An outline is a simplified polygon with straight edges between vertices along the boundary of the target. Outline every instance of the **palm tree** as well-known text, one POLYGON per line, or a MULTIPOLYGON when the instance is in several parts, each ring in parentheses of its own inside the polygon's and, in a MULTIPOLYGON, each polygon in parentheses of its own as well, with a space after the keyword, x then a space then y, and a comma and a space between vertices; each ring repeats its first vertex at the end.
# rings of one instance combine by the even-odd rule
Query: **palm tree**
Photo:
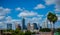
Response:
POLYGON ((54 14, 50 12, 49 12, 47 16, 47 18, 50 22, 50 25, 52 21, 53 22, 52 27, 52 35, 54 35, 54 25, 55 23, 58 19, 56 15, 57 14, 54 14))
MULTIPOLYGON (((50 23, 53 22, 52 28, 54 28, 54 25, 56 21, 59 19, 57 18, 56 14, 54 14, 50 12, 48 13, 47 18, 50 21, 50 23)), ((53 30, 53 29, 52 29, 53 30)))

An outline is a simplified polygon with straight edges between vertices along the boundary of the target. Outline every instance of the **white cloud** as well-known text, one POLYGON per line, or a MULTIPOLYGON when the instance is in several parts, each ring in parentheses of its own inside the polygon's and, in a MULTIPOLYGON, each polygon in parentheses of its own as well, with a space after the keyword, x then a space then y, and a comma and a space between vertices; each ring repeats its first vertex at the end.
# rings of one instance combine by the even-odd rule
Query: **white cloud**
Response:
POLYGON ((5 14, 10 13, 11 9, 7 8, 0 7, 0 15, 7 15, 5 14))
POLYGON ((58 20, 60 20, 60 17, 58 17, 58 20))
POLYGON ((19 11, 23 11, 25 9, 23 8, 17 7, 16 10, 19 11))
POLYGON ((55 0, 56 4, 59 5, 60 5, 60 0, 55 0))
POLYGON ((0 22, 0 29, 4 29, 5 27, 5 26, 4 22, 0 22))
POLYGON ((56 4, 55 5, 55 11, 54 9, 55 13, 59 13, 60 11, 60 0, 45 0, 45 4, 48 5, 56 4))
POLYGON ((2 7, 0 7, 0 11, 1 11, 5 8, 2 7))
POLYGON ((42 19, 42 17, 34 17, 31 19, 35 21, 36 20, 37 21, 42 19))
POLYGON ((0 22, 0 26, 4 25, 4 22, 0 22))
POLYGON ((32 19, 32 23, 36 22, 34 23, 40 23, 42 19, 42 17, 33 17, 32 19))
POLYGON ((6 23, 11 23, 12 22, 12 18, 13 17, 9 16, 7 17, 6 18, 6 23))
POLYGON ((15 24, 21 24, 21 20, 14 19, 11 21, 15 24))
POLYGON ((60 15, 58 14, 55 15, 58 17, 60 17, 60 15))
POLYGON ((0 7, 0 20, 1 20, 5 19, 5 15, 9 13, 10 13, 11 9, 7 8, 0 7))
POLYGON ((44 22, 50 24, 50 21, 48 21, 47 16, 44 20, 44 22))
POLYGON ((58 20, 60 20, 60 14, 57 14, 58 20))
POLYGON ((60 12, 60 9, 56 8, 58 9, 55 9, 56 12, 60 12))
POLYGON ((6 20, 5 23, 9 23, 10 25, 10 23, 15 25, 16 24, 21 24, 21 20, 19 19, 12 19, 11 15, 10 17, 9 15, 7 18, 6 16, 6 20))
POLYGON ((55 3, 55 13, 59 13, 60 11, 60 0, 56 0, 55 3))
POLYGON ((59 13, 60 15, 60 8, 59 10, 58 8, 54 10, 57 15, 59 13))
POLYGON ((5 17, 6 16, 0 16, 0 20, 3 20, 5 17))
POLYGON ((45 15, 36 15, 39 17, 43 17, 45 15))
POLYGON ((3 10, 7 13, 9 13, 11 10, 12 9, 6 8, 3 10))
POLYGON ((5 18, 8 20, 11 20, 12 18, 13 17, 9 16, 5 18))
POLYGON ((55 6, 55 8, 59 8, 60 10, 59 6, 60 7, 57 3, 55 6))
POLYGON ((45 15, 39 15, 38 13, 31 11, 25 10, 17 15, 19 16, 17 17, 25 17, 27 24, 28 22, 35 23, 33 22, 39 23, 41 19, 42 21, 42 17, 45 15), (33 18, 29 18, 30 17, 31 17, 33 18), (33 16, 34 16, 35 17, 33 17, 33 16))
POLYGON ((60 12, 60 5, 57 5, 56 3, 55 8, 55 12, 60 12))
POLYGON ((42 4, 38 4, 34 9, 41 9, 46 7, 42 4))
POLYGON ((48 5, 55 4, 55 0, 45 0, 45 4, 48 5))
POLYGON ((30 18, 27 18, 25 19, 27 24, 28 23, 30 22, 31 24, 34 23, 38 23, 36 24, 41 23, 42 17, 34 17, 30 18))
POLYGON ((34 16, 38 15, 36 12, 24 10, 23 12, 19 13, 18 17, 22 17, 21 16, 23 17, 34 16))
POLYGON ((57 18, 58 16, 58 21, 60 21, 60 14, 56 14, 57 18))

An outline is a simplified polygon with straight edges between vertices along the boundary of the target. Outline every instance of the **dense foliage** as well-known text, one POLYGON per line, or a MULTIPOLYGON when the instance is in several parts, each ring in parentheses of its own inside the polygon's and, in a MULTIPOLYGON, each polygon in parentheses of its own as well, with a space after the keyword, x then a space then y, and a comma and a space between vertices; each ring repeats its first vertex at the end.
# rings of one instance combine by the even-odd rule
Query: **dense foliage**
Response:
POLYGON ((59 28, 55 30, 57 31, 55 32, 60 32, 60 28, 59 28))
POLYGON ((48 28, 43 28, 39 30, 41 31, 39 32, 50 32, 52 30, 48 28))

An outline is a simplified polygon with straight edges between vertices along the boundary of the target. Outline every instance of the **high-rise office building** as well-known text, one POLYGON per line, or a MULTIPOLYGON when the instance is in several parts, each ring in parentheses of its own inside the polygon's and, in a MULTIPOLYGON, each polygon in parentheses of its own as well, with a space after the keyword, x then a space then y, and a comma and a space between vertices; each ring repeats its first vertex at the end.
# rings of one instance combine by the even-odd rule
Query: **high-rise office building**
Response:
POLYGON ((34 29, 38 29, 37 23, 33 23, 34 27, 34 29))
POLYGON ((22 22, 22 30, 25 30, 26 28, 25 23, 25 19, 23 17, 22 22))
POLYGON ((31 26, 29 22, 27 25, 27 30, 31 30, 31 26))
POLYGON ((42 25, 42 28, 48 28, 48 24, 46 20, 42 25))
POLYGON ((35 25, 31 24, 31 29, 30 27, 31 30, 29 31, 33 32, 34 30, 34 26, 35 25))
POLYGON ((21 28, 20 24, 17 24, 16 27, 17 28, 21 30, 21 28))
POLYGON ((12 24, 7 24, 7 28, 8 30, 12 29, 12 24))

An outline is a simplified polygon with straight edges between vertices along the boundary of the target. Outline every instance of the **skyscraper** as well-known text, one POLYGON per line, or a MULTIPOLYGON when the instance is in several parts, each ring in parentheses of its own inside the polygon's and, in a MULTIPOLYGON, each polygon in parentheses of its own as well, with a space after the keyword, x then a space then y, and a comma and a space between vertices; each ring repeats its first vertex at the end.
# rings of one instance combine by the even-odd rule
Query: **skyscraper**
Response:
POLYGON ((33 23, 34 27, 34 29, 38 29, 37 23, 33 23))
POLYGON ((25 23, 25 19, 23 17, 22 22, 22 30, 25 30, 26 28, 25 23))
POLYGON ((31 30, 31 26, 29 22, 27 25, 27 30, 31 30))
POLYGON ((16 29, 17 27, 20 31, 21 29, 20 23, 19 25, 18 23, 16 29))
POLYGON ((35 25, 31 24, 31 30, 29 31, 33 32, 34 30, 34 26, 35 25))
POLYGON ((7 24, 7 28, 8 30, 12 29, 12 24, 7 24))

